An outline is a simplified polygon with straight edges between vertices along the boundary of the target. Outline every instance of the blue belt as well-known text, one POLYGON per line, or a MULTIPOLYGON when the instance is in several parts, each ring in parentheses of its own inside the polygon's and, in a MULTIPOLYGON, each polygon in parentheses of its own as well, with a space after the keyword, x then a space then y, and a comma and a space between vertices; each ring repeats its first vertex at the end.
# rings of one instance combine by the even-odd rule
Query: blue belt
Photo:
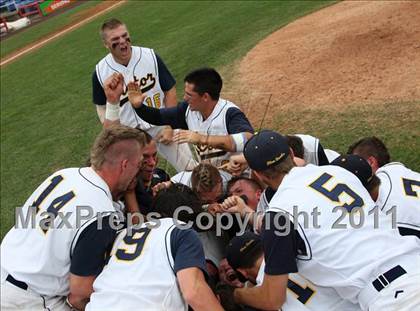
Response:
POLYGON ((11 275, 9 274, 5 280, 12 284, 24 290, 26 290, 28 289, 28 285, 24 282, 17 280, 11 275))
POLYGON ((376 279, 372 282, 373 285, 378 292, 382 290, 395 280, 403 275, 407 273, 400 265, 398 265, 381 275, 376 279))

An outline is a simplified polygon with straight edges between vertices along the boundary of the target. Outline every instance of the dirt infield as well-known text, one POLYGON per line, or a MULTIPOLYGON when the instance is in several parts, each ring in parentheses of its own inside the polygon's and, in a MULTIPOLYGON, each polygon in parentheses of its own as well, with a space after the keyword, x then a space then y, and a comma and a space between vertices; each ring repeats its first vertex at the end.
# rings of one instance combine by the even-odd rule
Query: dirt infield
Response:
POLYGON ((339 3, 297 20, 267 37, 251 50, 239 64, 228 87, 234 90, 245 111, 253 121, 260 120, 265 110, 265 104, 271 95, 268 119, 283 109, 290 109, 306 106, 314 107, 326 106, 330 109, 341 109, 347 104, 361 104, 420 100, 420 2, 412 1, 349 1, 339 3), (257 100, 262 105, 256 105, 257 100))

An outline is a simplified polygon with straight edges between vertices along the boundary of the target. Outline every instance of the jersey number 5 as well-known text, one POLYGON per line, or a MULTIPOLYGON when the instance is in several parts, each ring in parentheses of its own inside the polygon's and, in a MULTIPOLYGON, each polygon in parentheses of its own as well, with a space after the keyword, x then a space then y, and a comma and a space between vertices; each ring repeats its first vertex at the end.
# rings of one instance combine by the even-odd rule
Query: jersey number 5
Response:
POLYGON ((338 183, 330 190, 325 187, 325 184, 334 176, 327 174, 329 173, 324 173, 317 179, 312 183, 308 186, 322 194, 332 201, 339 203, 343 207, 349 212, 354 208, 358 207, 362 207, 364 204, 364 200, 347 185, 342 183, 338 183), (342 203, 340 200, 340 196, 345 193, 352 199, 351 203, 342 203))

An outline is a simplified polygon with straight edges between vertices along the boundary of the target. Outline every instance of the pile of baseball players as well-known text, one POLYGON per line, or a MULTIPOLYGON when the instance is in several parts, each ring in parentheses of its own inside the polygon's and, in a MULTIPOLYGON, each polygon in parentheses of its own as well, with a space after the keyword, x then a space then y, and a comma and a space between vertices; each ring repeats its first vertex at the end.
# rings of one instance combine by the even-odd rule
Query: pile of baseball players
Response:
POLYGON ((16 223, 1 243, 1 310, 8 310, 224 310, 420 310, 420 174, 397 162, 392 162, 385 144, 377 137, 366 137, 356 141, 345 155, 324 148, 316 137, 308 135, 283 135, 271 130, 254 130, 244 113, 233 103, 220 97, 223 78, 212 68, 195 69, 184 77, 184 98, 178 104, 174 78, 160 57, 151 49, 131 45, 129 33, 125 25, 117 19, 110 19, 101 26, 100 35, 109 54, 99 61, 92 76, 93 100, 103 128, 93 143, 87 167, 61 169, 48 177, 16 211, 16 223), (173 177, 158 166, 158 153, 170 163, 177 172, 173 177))

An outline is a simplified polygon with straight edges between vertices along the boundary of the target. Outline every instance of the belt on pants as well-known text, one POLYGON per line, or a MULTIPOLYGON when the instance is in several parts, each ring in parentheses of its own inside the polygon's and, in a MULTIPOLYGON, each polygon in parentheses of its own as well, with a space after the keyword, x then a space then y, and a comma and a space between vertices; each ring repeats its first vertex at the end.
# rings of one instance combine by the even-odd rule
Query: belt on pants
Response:
POLYGON ((381 291, 391 283, 398 278, 407 273, 405 269, 403 269, 399 264, 376 278, 372 283, 375 289, 379 292, 381 291))
POLYGON ((15 279, 12 275, 8 274, 6 281, 7 281, 12 284, 19 288, 24 289, 22 290, 26 290, 28 289, 28 285, 26 283, 15 279))

